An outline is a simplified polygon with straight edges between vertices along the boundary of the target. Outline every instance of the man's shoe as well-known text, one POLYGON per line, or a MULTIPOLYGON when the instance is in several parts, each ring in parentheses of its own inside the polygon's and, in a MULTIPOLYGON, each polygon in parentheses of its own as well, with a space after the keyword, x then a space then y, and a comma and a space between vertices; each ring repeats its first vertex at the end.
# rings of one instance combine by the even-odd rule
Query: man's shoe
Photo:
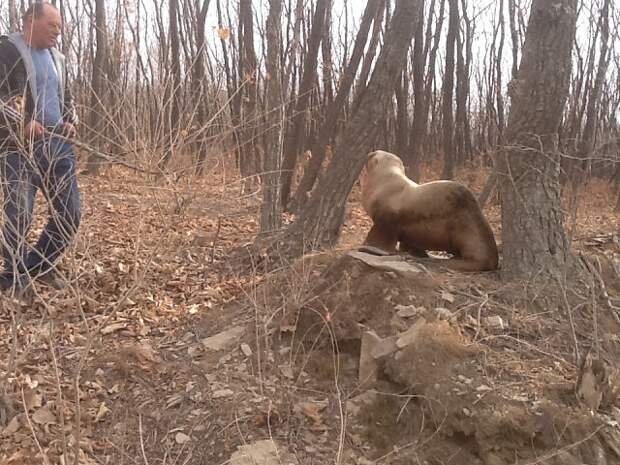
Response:
POLYGON ((10 298, 16 299, 24 304, 32 304, 34 299, 33 290, 31 286, 31 281, 29 280, 27 275, 21 275, 15 276, 11 274, 4 273, 0 275, 0 291, 1 291, 10 298))
POLYGON ((41 275, 36 278, 37 281, 50 287, 56 290, 62 290, 66 288, 67 284, 65 279, 59 273, 54 270, 51 270, 41 275))

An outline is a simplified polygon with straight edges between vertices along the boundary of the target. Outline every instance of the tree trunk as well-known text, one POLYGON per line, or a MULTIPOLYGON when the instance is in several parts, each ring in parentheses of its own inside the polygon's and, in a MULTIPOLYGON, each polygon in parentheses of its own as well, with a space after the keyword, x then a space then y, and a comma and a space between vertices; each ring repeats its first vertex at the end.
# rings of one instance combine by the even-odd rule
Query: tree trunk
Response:
MULTIPOLYGON (((418 180, 419 176, 419 165, 422 153, 424 139, 426 134, 427 116, 427 109, 424 98, 425 61, 426 63, 424 33, 424 12, 425 0, 420 0, 419 8, 421 13, 417 15, 414 36, 413 57, 412 61, 414 112, 411 133, 409 140, 409 146, 405 154, 403 154, 403 160, 408 176, 414 180, 418 180)), ((432 0, 430 7, 431 13, 434 9, 434 0, 432 0)))
POLYGON ((180 110, 180 89, 181 77, 180 54, 180 43, 178 19, 178 0, 169 0, 169 28, 168 32, 169 54, 168 61, 170 65, 168 80, 165 84, 166 90, 164 101, 164 116, 165 121, 164 128, 165 133, 164 138, 166 145, 164 153, 159 165, 160 170, 167 166, 175 151, 177 132, 179 126, 180 110))
POLYGON ((240 68, 240 75, 244 80, 242 94, 242 100, 240 120, 240 146, 239 150, 240 156, 240 175, 247 180, 258 172, 258 165, 256 143, 258 117, 257 112, 257 98, 258 86, 257 61, 254 44, 254 33, 253 16, 251 0, 239 0, 239 12, 240 34, 239 38, 240 54, 239 60, 240 68))
MULTIPOLYGON (((103 102, 105 101, 104 88, 106 77, 108 57, 107 32, 107 28, 105 4, 105 0, 95 0, 96 51, 93 64, 90 115, 90 119, 89 123, 91 134, 91 142, 100 147, 105 138, 103 134, 107 117, 103 102)), ((91 174, 97 174, 101 168, 102 159, 92 152, 87 159, 87 172, 91 174)))
POLYGON ((327 146, 336 133, 338 119, 343 111, 351 90, 357 70, 361 61, 369 30, 372 23, 383 0, 368 0, 357 35, 350 60, 341 78, 336 97, 327 110, 324 122, 319 130, 311 149, 312 158, 305 170, 290 207, 290 211, 298 211, 307 200, 307 195, 314 185, 321 166, 324 159, 327 146))
POLYGON ((454 127, 453 104, 454 81, 455 65, 455 46, 458 29, 459 15, 458 0, 449 0, 450 9, 449 14, 449 25, 446 43, 446 63, 443 86, 443 102, 442 106, 443 128, 443 142, 444 162, 443 179, 452 179, 454 176, 454 127))
POLYGON ((317 0, 310 36, 307 54, 303 64, 303 74, 297 100, 292 118, 291 128, 288 132, 285 140, 281 195, 281 201, 285 208, 289 204, 294 169, 298 156, 304 145, 304 129, 306 122, 306 112, 309 106, 310 97, 317 75, 317 60, 325 23, 326 0, 317 0))
POLYGON ((8 0, 9 25, 10 32, 15 32, 20 30, 19 21, 19 15, 16 3, 16 0, 8 0))
POLYGON ((529 277, 541 275, 561 276, 573 263, 564 229, 559 186, 559 172, 558 133, 569 88, 572 44, 575 36, 577 0, 533 0, 517 81, 513 79, 510 95, 512 103, 505 134, 506 146, 498 161, 499 186, 501 199, 503 242, 503 274, 507 277, 529 277))
POLYGON ((265 137, 263 155, 262 191, 263 195, 261 210, 260 229, 261 233, 271 233, 279 228, 281 224, 281 204, 279 200, 279 186, 284 124, 282 101, 282 75, 280 63, 282 33, 280 20, 282 8, 282 0, 269 0, 269 11, 266 23, 267 40, 266 79, 267 90, 266 97, 266 116, 268 131, 265 137))
POLYGON ((295 222, 273 246, 270 252, 274 255, 298 256, 308 250, 333 246, 337 240, 344 219, 346 200, 365 162, 368 151, 372 147, 381 128, 381 121, 389 108, 397 80, 402 70, 413 33, 416 17, 419 12, 418 4, 409 0, 397 0, 394 14, 372 76, 359 104, 359 108, 344 133, 341 141, 336 147, 336 154, 326 174, 313 194, 310 200, 295 222))

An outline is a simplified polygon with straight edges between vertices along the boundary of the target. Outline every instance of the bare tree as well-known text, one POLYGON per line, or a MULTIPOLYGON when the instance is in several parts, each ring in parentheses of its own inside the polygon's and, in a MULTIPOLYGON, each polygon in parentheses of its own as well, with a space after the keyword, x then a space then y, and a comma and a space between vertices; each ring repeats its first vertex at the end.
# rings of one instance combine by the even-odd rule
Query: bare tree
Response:
POLYGON ((394 13, 382 48, 367 88, 363 93, 358 108, 336 147, 336 154, 325 175, 306 206, 295 221, 283 235, 275 241, 272 252, 298 257, 308 247, 314 249, 333 245, 337 239, 343 222, 347 197, 364 164, 368 150, 373 146, 381 127, 379 123, 388 110, 397 80, 402 70, 413 35, 416 14, 421 14, 418 3, 407 0, 397 0, 394 13))
POLYGON ((448 0, 450 5, 448 34, 446 40, 446 61, 443 85, 442 115, 443 119, 443 142, 444 162, 443 179, 452 179, 454 176, 454 127, 453 104, 454 81, 455 67, 455 47, 458 31, 459 15, 458 0, 448 0))
POLYGON ((268 128, 265 138, 263 154, 263 164, 262 183, 263 201, 261 207, 261 216, 260 225, 261 233, 271 233, 281 226, 281 204, 279 200, 279 185, 284 127, 284 118, 282 104, 282 76, 280 59, 282 38, 281 23, 282 0, 270 0, 266 27, 267 31, 267 38, 266 83, 267 87, 266 100, 266 119, 268 128))
POLYGON ((558 133, 568 92, 571 67, 571 52, 576 28, 577 0, 560 0, 553 2, 542 0, 533 0, 520 66, 517 79, 511 82, 511 108, 505 135, 507 145, 499 158, 498 169, 502 211, 503 255, 503 269, 506 276, 528 276, 540 273, 561 276, 572 262, 567 240, 563 225, 563 215, 560 203, 558 133))
MULTIPOLYGON (((106 19, 105 0, 95 0, 95 18, 96 40, 96 50, 93 65, 90 113, 90 128, 93 135, 92 139, 100 145, 103 140, 106 117, 106 112, 104 106, 105 97, 104 92, 104 87, 106 79, 108 64, 107 23, 106 19)), ((95 154, 90 154, 87 166, 87 171, 92 174, 96 174, 99 170, 101 161, 100 157, 95 154)))

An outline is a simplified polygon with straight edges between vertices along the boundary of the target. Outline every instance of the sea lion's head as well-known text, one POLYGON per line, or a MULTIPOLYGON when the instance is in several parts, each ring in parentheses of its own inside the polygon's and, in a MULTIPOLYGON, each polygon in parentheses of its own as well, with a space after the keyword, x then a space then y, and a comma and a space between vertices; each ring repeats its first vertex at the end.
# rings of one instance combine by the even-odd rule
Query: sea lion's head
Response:
POLYGON ((397 156, 391 153, 381 150, 376 150, 368 154, 365 168, 368 174, 372 174, 380 170, 382 171, 387 170, 391 171, 394 170, 404 174, 405 170, 402 160, 397 156))

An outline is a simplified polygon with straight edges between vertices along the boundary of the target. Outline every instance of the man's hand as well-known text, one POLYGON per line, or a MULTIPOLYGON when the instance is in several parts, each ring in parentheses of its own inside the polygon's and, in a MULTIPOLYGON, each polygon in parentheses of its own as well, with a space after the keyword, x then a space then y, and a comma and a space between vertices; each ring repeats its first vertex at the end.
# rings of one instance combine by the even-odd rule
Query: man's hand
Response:
POLYGON ((44 137, 45 131, 44 127, 37 121, 33 120, 27 124, 25 128, 26 136, 30 138, 31 137, 36 140, 44 137))
POLYGON ((75 127, 72 123, 65 122, 63 125, 63 129, 62 131, 63 133, 66 137, 75 138, 77 134, 77 131, 75 127))

